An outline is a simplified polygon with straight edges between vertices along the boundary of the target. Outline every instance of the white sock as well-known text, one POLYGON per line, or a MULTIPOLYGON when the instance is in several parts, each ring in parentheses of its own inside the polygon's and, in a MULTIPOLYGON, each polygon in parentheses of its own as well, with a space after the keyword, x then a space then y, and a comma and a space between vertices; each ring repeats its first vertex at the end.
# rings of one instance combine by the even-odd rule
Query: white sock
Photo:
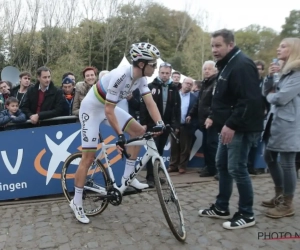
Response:
POLYGON ((126 162, 123 176, 124 178, 128 178, 133 171, 134 171, 135 167, 136 160, 132 160, 126 159, 126 162))
POLYGON ((82 200, 83 188, 79 188, 75 186, 75 194, 73 200, 74 204, 78 206, 81 206, 82 208, 82 200))

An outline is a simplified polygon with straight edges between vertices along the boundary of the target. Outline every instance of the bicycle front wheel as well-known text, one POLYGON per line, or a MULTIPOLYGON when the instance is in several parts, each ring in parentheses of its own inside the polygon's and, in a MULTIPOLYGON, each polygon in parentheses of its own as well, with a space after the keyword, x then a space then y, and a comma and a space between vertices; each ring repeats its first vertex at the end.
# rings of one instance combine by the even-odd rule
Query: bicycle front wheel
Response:
POLYGON ((175 189, 167 171, 163 163, 163 166, 159 160, 154 161, 154 176, 156 188, 159 200, 165 217, 170 229, 175 237, 178 241, 183 242, 186 240, 186 233, 184 223, 184 219, 182 211, 179 200, 176 194, 175 189), (161 183, 165 181, 165 183, 161 183))
MULTIPOLYGON (((82 153, 80 151, 69 156, 66 160, 62 168, 62 175, 61 179, 63 192, 68 202, 69 202, 73 199, 75 190, 74 185, 75 172, 76 172, 80 161, 82 157, 82 153)), ((108 204, 108 200, 99 199, 100 195, 99 193, 85 189, 83 191, 83 207, 85 212, 87 216, 92 216, 97 215, 103 212, 107 208, 108 204)), ((86 180, 86 185, 94 187, 100 187, 105 189, 107 185, 107 177, 106 172, 104 167, 100 161, 94 161, 91 165, 88 172, 86 180)))

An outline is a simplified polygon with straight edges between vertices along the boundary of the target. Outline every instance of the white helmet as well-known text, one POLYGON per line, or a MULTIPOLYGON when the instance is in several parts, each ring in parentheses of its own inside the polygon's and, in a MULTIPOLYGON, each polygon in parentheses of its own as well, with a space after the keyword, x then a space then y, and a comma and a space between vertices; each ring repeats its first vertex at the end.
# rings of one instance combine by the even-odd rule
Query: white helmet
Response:
POLYGON ((153 45, 149 43, 140 42, 142 43, 137 43, 132 45, 132 47, 130 51, 130 55, 133 61, 144 60, 149 60, 147 61, 154 60, 160 58, 160 53, 158 49, 153 45))

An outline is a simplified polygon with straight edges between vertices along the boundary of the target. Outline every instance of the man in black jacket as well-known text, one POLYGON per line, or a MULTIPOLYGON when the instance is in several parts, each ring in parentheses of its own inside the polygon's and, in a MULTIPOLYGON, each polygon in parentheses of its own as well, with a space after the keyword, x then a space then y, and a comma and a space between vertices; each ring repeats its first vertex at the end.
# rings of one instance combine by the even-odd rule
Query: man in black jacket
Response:
POLYGON ((22 111, 23 111, 32 124, 36 124, 43 120, 63 115, 63 106, 64 102, 62 90, 56 88, 51 80, 51 75, 50 70, 46 67, 40 67, 37 71, 37 79, 38 79, 37 83, 29 88, 26 95, 22 111))
POLYGON ((200 177, 206 177, 213 176, 217 173, 215 164, 215 160, 218 144, 218 133, 214 125, 206 129, 205 122, 209 115, 210 115, 213 95, 213 91, 215 90, 217 78, 217 72, 214 61, 206 61, 203 65, 203 72, 204 78, 199 94, 197 102, 189 113, 188 119, 198 117, 198 124, 201 131, 203 135, 202 145, 204 156, 205 164, 205 168, 200 172, 200 177))
MULTIPOLYGON (((155 78, 153 82, 148 85, 148 86, 151 91, 154 102, 156 103, 164 124, 169 124, 177 131, 179 131, 180 125, 180 121, 181 105, 179 93, 177 88, 170 79, 171 73, 172 68, 170 64, 166 63, 160 65, 159 72, 159 76, 155 78)), ((140 113, 140 124, 146 127, 146 130, 151 130, 155 125, 142 99, 141 98, 140 113)), ((164 133, 157 137, 156 136, 155 140, 159 155, 162 155, 169 135, 166 131, 164 133)), ((153 165, 150 159, 147 164, 147 175, 146 177, 149 187, 154 187, 153 165)))
POLYGON ((250 148, 256 141, 260 135, 263 129, 264 109, 259 84, 259 78, 257 68, 253 61, 246 56, 239 48, 235 46, 233 33, 229 30, 223 29, 213 33, 211 40, 212 51, 217 63, 218 72, 217 83, 212 102, 212 113, 205 123, 207 128, 213 123, 220 134, 219 143, 216 158, 216 164, 219 174, 219 192, 216 202, 208 209, 200 210, 198 215, 209 217, 231 219, 223 223, 223 227, 227 229, 236 229, 249 227, 255 225, 255 220, 253 210, 253 190, 247 167, 247 161, 250 148), (239 194, 238 212, 231 218, 229 210, 229 202, 232 192, 234 180, 236 182, 239 194))
POLYGON ((10 96, 16 97, 18 99, 19 103, 19 108, 22 110, 25 98, 27 91, 31 84, 30 79, 31 81, 31 74, 28 72, 23 72, 19 74, 20 84, 13 87, 10 93, 10 96))
POLYGON ((137 89, 133 91, 132 94, 127 97, 128 105, 128 109, 129 113, 134 119, 138 120, 139 118, 140 104, 140 100, 141 98, 139 89, 137 89))

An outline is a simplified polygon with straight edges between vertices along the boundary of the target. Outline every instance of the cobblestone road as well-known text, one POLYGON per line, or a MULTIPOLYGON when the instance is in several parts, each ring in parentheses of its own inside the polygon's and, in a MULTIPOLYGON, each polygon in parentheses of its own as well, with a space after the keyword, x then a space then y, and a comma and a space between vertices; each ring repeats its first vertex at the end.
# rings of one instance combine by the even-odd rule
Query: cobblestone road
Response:
MULTIPOLYGON (((80 224, 75 219, 65 200, 29 204, 4 206, 0 207, 0 249, 10 250, 21 249, 56 249, 63 250, 76 249, 131 250, 172 249, 189 250, 208 249, 212 250, 223 249, 243 249, 247 250, 258 249, 300 249, 300 239, 278 240, 268 240, 258 239, 259 234, 274 232, 285 232, 293 234, 300 233, 300 212, 293 217, 276 220, 267 218, 262 214, 265 209, 258 204, 264 198, 273 196, 273 185, 268 177, 252 178, 255 190, 255 211, 257 223, 255 227, 239 230, 227 230, 222 228, 222 220, 198 217, 198 207, 207 207, 214 199, 217 193, 217 181, 212 181, 195 184, 185 187, 178 187, 177 191, 180 198, 186 223, 187 235, 187 241, 183 244, 178 242, 171 233, 163 216, 155 191, 150 191, 137 195, 124 197, 123 203, 118 208, 111 205, 100 215, 91 218, 91 223, 87 225, 80 224)), ((235 188, 231 203, 231 213, 235 213, 238 196, 235 188)), ((296 210, 299 211, 299 194, 296 198, 296 210)))

